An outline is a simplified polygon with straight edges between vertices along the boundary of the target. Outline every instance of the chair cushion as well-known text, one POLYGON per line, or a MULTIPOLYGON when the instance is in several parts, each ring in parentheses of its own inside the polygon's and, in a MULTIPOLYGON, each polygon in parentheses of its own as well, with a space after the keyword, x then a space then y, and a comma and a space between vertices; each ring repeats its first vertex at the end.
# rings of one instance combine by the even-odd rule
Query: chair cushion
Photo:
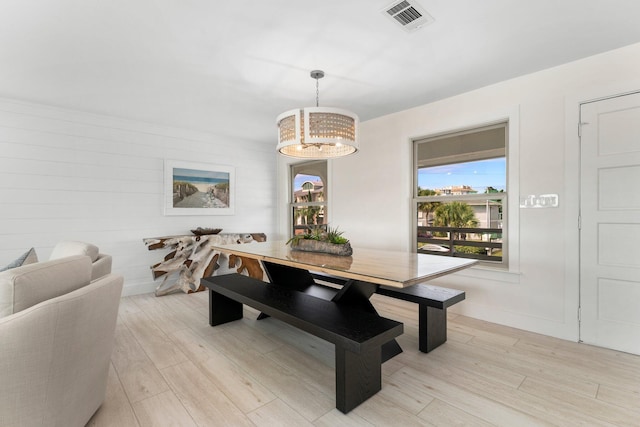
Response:
POLYGON ((11 315, 41 302, 67 293, 85 286, 91 282, 91 262, 89 257, 81 255, 31 264, 5 271, 0 273, 0 317, 11 315))
POLYGON ((8 270, 14 268, 38 262, 37 255, 33 247, 30 249, 15 260, 10 263, 4 267, 0 267, 0 272, 8 270))
POLYGON ((92 244, 78 241, 61 241, 55 246, 49 259, 51 260, 76 255, 85 255, 90 257, 91 262, 95 262, 98 257, 99 251, 98 247, 92 244))

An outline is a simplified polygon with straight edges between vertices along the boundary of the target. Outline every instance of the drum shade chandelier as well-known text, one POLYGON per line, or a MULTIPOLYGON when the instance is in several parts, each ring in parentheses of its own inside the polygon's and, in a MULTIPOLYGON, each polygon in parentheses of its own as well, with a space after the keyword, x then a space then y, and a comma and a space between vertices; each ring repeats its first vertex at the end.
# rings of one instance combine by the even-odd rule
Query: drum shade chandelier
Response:
POLYGON ((313 70, 309 75, 316 80, 316 107, 310 107, 292 110, 282 113, 277 117, 278 135, 278 141, 277 150, 283 155, 296 158, 319 159, 333 158, 348 155, 356 152, 359 148, 358 140, 359 134, 359 119, 357 115, 348 111, 336 108, 319 107, 319 79, 324 77, 324 72, 320 70, 313 70))

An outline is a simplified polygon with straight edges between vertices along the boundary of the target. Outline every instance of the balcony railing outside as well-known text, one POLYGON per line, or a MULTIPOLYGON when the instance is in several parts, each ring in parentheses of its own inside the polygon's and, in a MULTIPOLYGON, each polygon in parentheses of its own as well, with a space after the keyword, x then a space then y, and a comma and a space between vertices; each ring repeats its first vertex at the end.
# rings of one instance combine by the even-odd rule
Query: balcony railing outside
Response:
POLYGON ((310 224, 308 225, 294 225, 293 227, 294 233, 292 234, 297 235, 301 235, 309 232, 310 228, 320 227, 326 230, 327 226, 327 224, 310 224))
POLYGON ((320 227, 326 229, 327 225, 325 222, 326 210, 326 206, 315 203, 302 203, 292 206, 293 223, 292 230, 294 235, 301 235, 316 227, 320 227))
POLYGON ((446 256, 450 256, 468 258, 484 261, 489 261, 502 262, 502 228, 469 228, 447 227, 435 227, 419 226, 417 232, 418 252, 446 256))

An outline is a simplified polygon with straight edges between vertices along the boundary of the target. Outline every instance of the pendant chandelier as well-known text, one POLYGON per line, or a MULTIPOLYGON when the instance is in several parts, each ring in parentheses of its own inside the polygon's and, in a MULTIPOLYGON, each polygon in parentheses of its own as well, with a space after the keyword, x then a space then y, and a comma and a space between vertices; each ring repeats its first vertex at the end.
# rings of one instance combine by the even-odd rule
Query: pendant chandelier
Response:
POLYGON ((320 70, 315 70, 310 73, 312 78, 316 80, 316 107, 310 107, 288 111, 281 114, 277 117, 278 135, 278 141, 277 150, 283 155, 297 158, 318 159, 333 158, 348 155, 356 152, 359 148, 358 140, 359 136, 359 119, 357 115, 348 111, 335 108, 319 107, 319 79, 324 77, 324 72, 320 70))

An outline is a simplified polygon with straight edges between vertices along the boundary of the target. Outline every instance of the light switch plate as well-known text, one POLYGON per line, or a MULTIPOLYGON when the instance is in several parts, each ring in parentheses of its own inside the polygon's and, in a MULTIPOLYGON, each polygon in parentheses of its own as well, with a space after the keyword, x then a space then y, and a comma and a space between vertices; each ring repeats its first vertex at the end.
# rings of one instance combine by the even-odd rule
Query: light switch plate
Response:
POLYGON ((520 198, 520 208, 554 208, 558 207, 558 194, 543 194, 541 195, 528 195, 520 198))

